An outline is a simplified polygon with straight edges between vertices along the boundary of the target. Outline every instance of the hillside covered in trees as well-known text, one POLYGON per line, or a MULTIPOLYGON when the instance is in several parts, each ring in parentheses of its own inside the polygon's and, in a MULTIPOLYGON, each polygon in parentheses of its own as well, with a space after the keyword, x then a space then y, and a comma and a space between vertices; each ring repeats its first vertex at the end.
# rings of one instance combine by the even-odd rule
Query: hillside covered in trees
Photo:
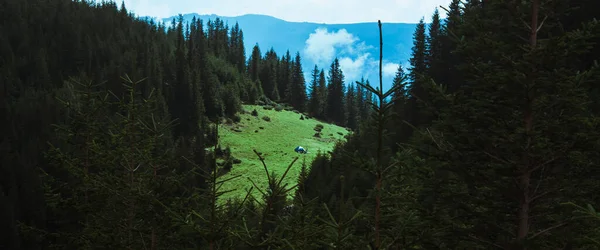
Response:
POLYGON ((239 24, 229 28, 222 20, 183 22, 182 16, 167 25, 133 17, 122 4, 64 0, 3 0, 0 4, 0 226, 0 249, 471 249, 595 249, 600 247, 600 215, 592 206, 600 204, 600 92, 599 88, 600 24, 596 19, 597 1, 538 0, 454 1, 446 8, 448 19, 442 22, 436 9, 427 27, 422 19, 415 29, 410 69, 399 68, 391 90, 382 93, 382 83, 347 82, 336 58, 328 69, 313 68, 310 79, 304 79, 299 52, 277 55, 272 49, 245 48, 239 24), (223 179, 218 161, 231 153, 219 145, 219 123, 239 123, 242 104, 287 106, 313 118, 347 127, 354 131, 330 153, 317 155, 312 163, 290 162, 290 166, 268 166, 258 151, 256 157, 264 163, 266 189, 221 203, 223 179), (292 167, 301 169, 296 186, 281 181, 292 167), (287 167, 280 176, 269 170, 287 167), (245 49, 252 49, 251 58, 245 58, 245 49))

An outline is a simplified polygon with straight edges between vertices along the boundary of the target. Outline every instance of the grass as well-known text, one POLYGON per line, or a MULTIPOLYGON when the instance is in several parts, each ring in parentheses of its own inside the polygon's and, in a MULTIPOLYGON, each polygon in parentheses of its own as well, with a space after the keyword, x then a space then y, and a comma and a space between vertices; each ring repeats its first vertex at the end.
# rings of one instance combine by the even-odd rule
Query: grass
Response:
MULTIPOLYGON (((304 159, 308 168, 319 150, 325 153, 332 150, 338 140, 345 140, 344 136, 349 133, 345 128, 319 121, 313 118, 300 120, 301 114, 290 111, 265 110, 261 105, 244 105, 245 112, 240 114, 241 122, 232 124, 222 124, 219 129, 220 141, 223 148, 229 146, 234 157, 241 160, 241 164, 234 164, 230 172, 220 177, 220 181, 238 175, 242 176, 223 184, 221 191, 234 190, 221 196, 221 202, 234 197, 242 199, 245 194, 252 184, 248 179, 254 181, 263 192, 267 185, 267 178, 262 164, 253 150, 261 153, 270 172, 274 172, 280 178, 295 156, 299 158, 283 181, 290 187, 295 185, 304 159), (308 150, 308 154, 299 154, 294 152, 295 146, 301 146, 308 150), (321 138, 314 137, 315 132, 314 128, 318 124, 322 124, 321 138), (252 116, 251 113, 255 108, 259 116, 252 116), (271 121, 264 121, 263 116, 269 117, 271 121)), ((260 193, 253 189, 253 196, 259 199, 260 193)))

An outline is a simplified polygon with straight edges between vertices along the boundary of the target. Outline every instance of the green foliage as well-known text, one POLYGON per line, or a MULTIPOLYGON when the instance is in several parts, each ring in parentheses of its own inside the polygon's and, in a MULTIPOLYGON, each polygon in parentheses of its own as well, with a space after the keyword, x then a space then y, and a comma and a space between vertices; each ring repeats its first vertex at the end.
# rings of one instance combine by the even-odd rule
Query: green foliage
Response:
POLYGON ((164 192, 156 182, 158 169, 164 170, 163 165, 167 163, 169 157, 163 153, 156 154, 156 148, 160 146, 160 136, 169 129, 169 124, 159 124, 153 119, 151 103, 155 100, 153 96, 139 96, 137 89, 138 83, 125 78, 128 96, 119 98, 112 93, 93 92, 91 83, 80 83, 76 80, 66 84, 71 94, 64 102, 70 114, 66 126, 57 126, 61 148, 52 146, 48 156, 52 167, 48 170, 62 175, 45 175, 48 195, 56 198, 50 207, 50 212, 54 215, 51 221, 57 231, 48 234, 46 239, 49 243, 57 238, 64 238, 67 245, 54 244, 50 247, 61 248, 76 247, 82 249, 90 249, 100 244, 117 248, 122 248, 142 244, 142 241, 150 241, 151 235, 161 234, 165 228, 160 228, 160 223, 166 223, 161 217, 162 209, 145 209, 156 205, 153 200, 161 198, 164 192), (65 219, 78 220, 79 227, 73 229, 65 219), (110 112, 107 108, 114 104, 123 112, 110 112), (78 147, 68 147, 69 143, 78 147))

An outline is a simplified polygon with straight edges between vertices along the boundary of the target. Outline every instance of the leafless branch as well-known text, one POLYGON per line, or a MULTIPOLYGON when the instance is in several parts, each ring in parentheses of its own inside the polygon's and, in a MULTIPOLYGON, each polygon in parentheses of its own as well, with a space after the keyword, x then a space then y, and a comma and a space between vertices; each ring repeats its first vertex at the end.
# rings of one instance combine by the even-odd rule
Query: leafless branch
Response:
POLYGON ((554 226, 547 228, 535 234, 528 238, 531 239, 532 239, 538 236, 548 232, 554 229, 564 226, 568 224, 567 222, 563 222, 563 223, 558 224, 554 226))
POLYGON ((479 238, 475 236, 471 235, 469 235, 469 238, 479 241, 483 243, 485 243, 496 247, 500 249, 504 249, 505 248, 495 243, 482 239, 479 238))

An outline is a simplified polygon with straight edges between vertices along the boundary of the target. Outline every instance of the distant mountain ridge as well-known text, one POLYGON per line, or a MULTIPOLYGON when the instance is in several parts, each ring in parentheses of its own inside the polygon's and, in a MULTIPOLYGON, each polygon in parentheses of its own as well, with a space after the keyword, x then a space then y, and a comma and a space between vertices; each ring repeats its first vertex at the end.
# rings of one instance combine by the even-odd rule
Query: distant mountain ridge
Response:
MULTIPOLYGON (((191 21, 193 17, 200 18, 205 22, 219 18, 231 26, 237 22, 244 33, 244 41, 247 57, 251 53, 253 45, 258 44, 263 54, 272 47, 280 57, 288 50, 293 54, 300 52, 307 84, 310 82, 310 72, 316 64, 327 71, 334 57, 338 57, 345 76, 346 83, 357 81, 363 76, 373 84, 378 83, 379 35, 377 22, 346 24, 329 24, 305 22, 290 22, 267 15, 250 14, 233 17, 210 15, 200 15, 196 13, 183 14, 184 21, 191 21)), ((389 88, 398 64, 402 64, 406 67, 411 51, 413 33, 416 27, 416 23, 383 23, 383 30, 384 89, 389 88)), ((168 24, 178 16, 174 16, 160 20, 168 24)))

